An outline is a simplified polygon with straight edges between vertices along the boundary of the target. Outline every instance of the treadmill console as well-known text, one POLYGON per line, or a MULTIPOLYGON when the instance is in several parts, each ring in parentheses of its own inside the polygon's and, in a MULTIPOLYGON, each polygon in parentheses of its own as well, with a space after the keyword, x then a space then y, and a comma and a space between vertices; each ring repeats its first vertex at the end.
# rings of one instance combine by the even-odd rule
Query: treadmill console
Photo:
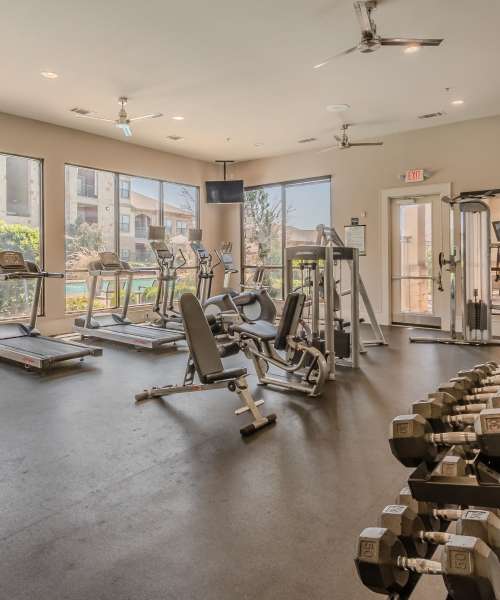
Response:
POLYGON ((0 272, 12 272, 29 271, 28 267, 26 264, 22 253, 17 251, 0 251, 0 272))
POLYGON ((103 271, 104 270, 119 270, 123 268, 122 262, 120 260, 117 254, 112 252, 100 252, 99 256, 103 271))

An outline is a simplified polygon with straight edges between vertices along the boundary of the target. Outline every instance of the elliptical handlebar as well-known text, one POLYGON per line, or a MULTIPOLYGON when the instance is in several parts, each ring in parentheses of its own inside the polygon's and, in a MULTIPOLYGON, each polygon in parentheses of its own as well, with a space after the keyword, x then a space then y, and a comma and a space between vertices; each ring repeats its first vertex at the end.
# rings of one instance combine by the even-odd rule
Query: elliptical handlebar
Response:
POLYGON ((187 264, 187 260, 183 252, 180 248, 178 248, 176 254, 180 256, 181 258, 180 263, 175 266, 174 267, 174 271, 178 271, 177 270, 182 268, 187 264))

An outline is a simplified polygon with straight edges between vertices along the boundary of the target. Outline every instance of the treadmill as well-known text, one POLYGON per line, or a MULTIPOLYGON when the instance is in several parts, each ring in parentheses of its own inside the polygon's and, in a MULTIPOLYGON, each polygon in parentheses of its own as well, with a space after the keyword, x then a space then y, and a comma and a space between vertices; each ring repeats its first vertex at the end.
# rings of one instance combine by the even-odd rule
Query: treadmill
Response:
POLYGON ((82 337, 92 337, 121 343, 140 348, 155 349, 186 339, 183 332, 168 329, 168 324, 163 328, 147 325, 141 325, 135 324, 127 317, 134 276, 139 273, 156 273, 156 269, 132 269, 128 263, 120 260, 116 253, 110 252, 100 252, 99 260, 93 261, 88 266, 89 274, 91 278, 87 316, 75 318, 73 330, 80 333, 82 337), (112 313, 94 315, 94 305, 99 277, 114 276, 118 279, 120 275, 125 275, 127 279, 123 309, 120 314, 112 313))
POLYGON ((74 359, 82 360, 86 356, 102 356, 102 349, 73 342, 64 341, 54 338, 42 336, 36 327, 41 295, 42 284, 45 278, 64 278, 63 273, 51 273, 41 270, 35 263, 25 260, 22 253, 17 251, 0 251, 0 282, 35 280, 35 287, 29 324, 13 323, 6 323, 0 324, 0 358, 23 364, 28 368, 43 370, 50 368, 63 361, 74 359))

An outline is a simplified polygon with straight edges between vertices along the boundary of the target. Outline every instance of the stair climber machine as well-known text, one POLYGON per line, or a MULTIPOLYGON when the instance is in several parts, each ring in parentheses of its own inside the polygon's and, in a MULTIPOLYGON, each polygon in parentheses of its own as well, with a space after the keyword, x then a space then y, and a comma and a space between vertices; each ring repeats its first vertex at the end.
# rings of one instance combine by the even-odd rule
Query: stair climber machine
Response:
POLYGON ((236 322, 245 322, 254 321, 247 315, 258 316, 261 321, 273 322, 276 315, 276 309, 272 300, 265 289, 257 290, 253 292, 243 292, 239 294, 235 292, 226 292, 213 296, 211 294, 215 268, 224 261, 222 256, 218 256, 219 263, 213 264, 213 258, 202 242, 202 230, 190 229, 189 234, 190 245, 197 258, 198 266, 198 277, 196 294, 207 316, 215 317, 223 324, 232 324, 236 322))
POLYGON ((28 324, 14 323, 5 323, 0 325, 0 358, 24 364, 26 368, 45 370, 67 360, 76 359, 83 360, 85 356, 102 356, 102 349, 88 346, 74 342, 62 341, 58 339, 42 336, 36 327, 40 304, 43 280, 50 278, 64 278, 64 274, 43 271, 33 262, 25 260, 23 254, 17 251, 0 251, 0 282, 24 282, 35 281, 34 293, 32 302, 30 319, 28 324))
POLYGON ((100 252, 98 260, 89 263, 88 269, 91 280, 87 316, 75 318, 74 331, 80 333, 82 338, 87 337, 97 338, 125 344, 139 348, 156 349, 186 339, 182 331, 160 328, 150 325, 141 325, 135 324, 127 317, 129 307, 134 276, 140 273, 155 273, 156 269, 143 268, 139 269, 132 269, 129 264, 123 261, 114 252, 100 252), (120 276, 126 276, 125 297, 121 313, 94 314, 94 306, 98 285, 99 278, 113 276, 119 281, 120 276))

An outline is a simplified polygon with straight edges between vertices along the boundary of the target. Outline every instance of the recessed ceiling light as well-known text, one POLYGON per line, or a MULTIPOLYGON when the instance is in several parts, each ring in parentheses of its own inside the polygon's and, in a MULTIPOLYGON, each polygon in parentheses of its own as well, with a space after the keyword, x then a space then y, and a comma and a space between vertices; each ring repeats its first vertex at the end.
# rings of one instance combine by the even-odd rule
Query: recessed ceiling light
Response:
POLYGON ((181 136, 174 135, 170 135, 166 138, 172 141, 178 142, 179 141, 183 141, 185 138, 181 136))
POLYGON ((331 104, 333 105, 328 105, 326 108, 327 111, 332 112, 342 112, 347 111, 350 107, 350 105, 346 104, 331 104))
POLYGON ((173 116, 172 119, 178 121, 180 121, 184 120, 185 117, 183 116, 177 115, 179 116, 173 116))
POLYGON ((56 79, 60 76, 57 73, 49 71, 43 71, 39 74, 43 77, 47 79, 56 79))
POLYGON ((406 54, 410 54, 418 52, 420 49, 420 45, 414 44, 413 44, 406 46, 404 49, 404 53, 406 54))
POLYGON ((462 105, 464 104, 464 100, 460 99, 456 99, 451 102, 452 105, 462 105))
POLYGON ((257 147, 261 147, 265 144, 261 142, 257 142, 259 143, 255 143, 254 146, 257 147))

